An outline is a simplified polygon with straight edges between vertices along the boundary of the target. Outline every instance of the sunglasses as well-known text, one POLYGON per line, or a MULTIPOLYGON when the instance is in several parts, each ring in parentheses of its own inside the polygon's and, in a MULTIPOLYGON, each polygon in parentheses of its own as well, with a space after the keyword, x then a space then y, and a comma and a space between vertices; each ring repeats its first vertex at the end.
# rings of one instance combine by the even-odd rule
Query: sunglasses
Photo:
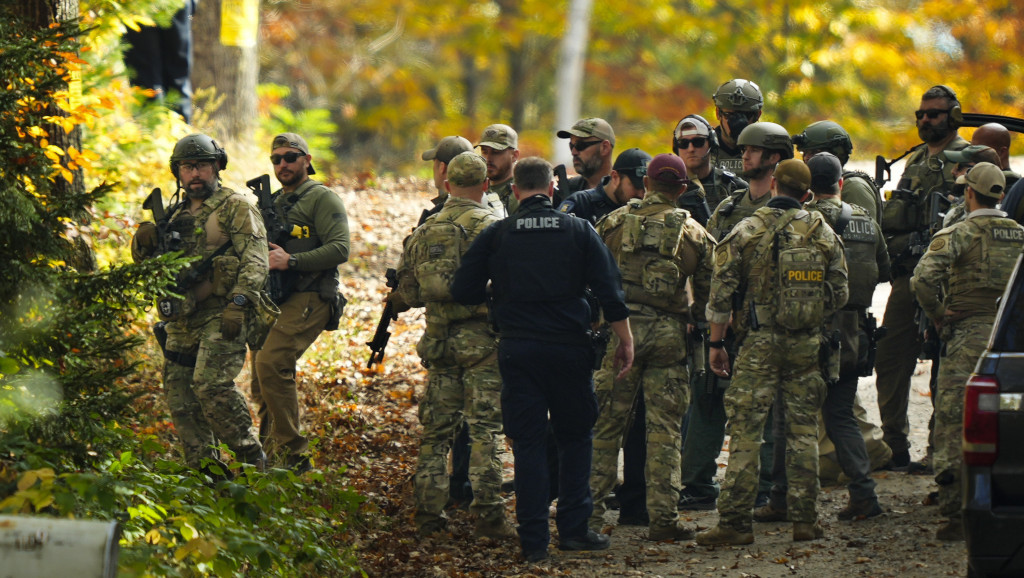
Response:
POLYGON ((296 162, 297 159, 306 156, 302 154, 295 152, 288 152, 283 155, 277 154, 272 154, 270 157, 272 164, 276 166, 283 159, 285 162, 290 164, 296 162))
POLYGON ((676 141, 678 150, 683 150, 688 149, 692 143, 694 148, 702 148, 707 144, 708 140, 706 137, 696 137, 691 139, 681 138, 676 141))
POLYGON ((922 120, 926 115, 928 119, 934 119, 938 118, 941 114, 947 114, 953 109, 929 109, 927 110, 919 110, 915 111, 915 116, 917 120, 922 120))
POLYGON ((577 152, 582 152, 587 149, 604 141, 601 140, 594 140, 592 141, 578 142, 569 144, 570 150, 574 150, 577 152))

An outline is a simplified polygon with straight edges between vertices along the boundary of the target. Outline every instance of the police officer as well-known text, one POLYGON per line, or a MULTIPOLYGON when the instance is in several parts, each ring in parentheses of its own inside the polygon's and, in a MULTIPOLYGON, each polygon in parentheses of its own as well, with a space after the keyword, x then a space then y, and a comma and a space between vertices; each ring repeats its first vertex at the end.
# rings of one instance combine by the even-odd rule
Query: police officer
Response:
POLYGON ((508 214, 514 213, 518 205, 511 188, 513 180, 513 167, 520 155, 518 148, 518 133, 511 127, 504 124, 493 124, 486 127, 479 141, 475 146, 479 147, 481 156, 487 161, 487 174, 490 184, 487 195, 496 195, 504 206, 508 214))
POLYGON ((480 234, 463 257, 451 288, 455 301, 469 306, 485 302, 489 279, 493 290, 492 312, 500 331, 499 366, 503 383, 501 403, 505 433, 513 442, 518 529, 524 559, 537 562, 547 557, 549 505, 546 439, 549 418, 557 440, 560 470, 557 523, 561 550, 596 550, 608 548, 609 537, 588 530, 587 521, 593 508, 589 487, 593 428, 598 412, 591 376, 595 353, 589 338, 590 312, 583 290, 590 286, 620 343, 615 355, 621 375, 632 367, 633 347, 626 308, 615 262, 591 225, 555 210, 550 206, 554 187, 551 164, 532 156, 516 163, 513 188, 521 205, 516 213, 480 234))
POLYGON ((824 532, 817 522, 817 416, 827 392, 818 363, 821 327, 826 318, 847 302, 847 274, 842 244, 820 214, 804 211, 800 203, 807 198, 811 172, 803 162, 792 158, 779 164, 772 181, 773 200, 740 224, 718 245, 707 314, 711 327, 711 366, 719 376, 729 375, 729 357, 724 344, 725 330, 731 317, 736 331, 746 336, 735 362, 735 376, 724 396, 731 434, 730 455, 720 500, 718 526, 696 536, 700 545, 753 543, 751 512, 757 486, 758 453, 768 411, 776 397, 780 397, 786 420, 786 466, 789 482, 788 515, 793 524, 793 540, 800 541, 821 538, 824 532))
MULTIPOLYGON (((822 411, 825 429, 835 448, 836 458, 844 474, 848 477, 849 503, 838 515, 840 520, 874 517, 882 513, 875 491, 875 482, 870 476, 872 468, 865 442, 854 414, 858 378, 864 369, 870 376, 869 347, 873 337, 864 333, 869 326, 867 310, 871 305, 874 290, 879 278, 887 278, 889 273, 888 253, 879 226, 864 209, 841 200, 840 192, 843 185, 841 160, 829 152, 820 152, 806 160, 811 176, 811 191, 815 197, 803 208, 822 215, 836 234, 843 239, 849 276, 849 298, 845 307, 834 315, 826 326, 824 335, 831 336, 837 331, 838 342, 830 344, 830 356, 839 355, 837 376, 825 375, 828 387, 822 411)), ((773 484, 770 503, 755 510, 754 519, 761 522, 782 521, 787 518, 785 456, 785 444, 776 444, 773 467, 773 484)), ((779 426, 784 422, 776 416, 775 435, 778 440, 784 435, 779 426)))
POLYGON ((891 290, 885 310, 883 323, 888 329, 886 336, 880 341, 876 363, 878 403, 884 438, 894 453, 889 468, 900 470, 919 470, 923 466, 910 460, 909 424, 907 415, 911 380, 923 342, 916 320, 916 306, 909 285, 909 280, 927 238, 929 229, 928 198, 933 192, 945 196, 949 194, 954 183, 952 174, 955 164, 946 158, 946 151, 963 149, 968 143, 956 133, 963 119, 956 93, 946 86, 936 85, 923 94, 919 110, 915 112, 918 134, 924 142, 913 149, 901 179, 883 209, 881 224, 889 251, 892 271, 891 290))
POLYGON ((336 330, 343 305, 340 295, 338 267, 349 258, 350 242, 346 209, 338 195, 308 175, 315 174, 306 140, 294 133, 285 133, 273 137, 270 157, 276 177, 283 187, 273 195, 276 215, 284 221, 285 238, 271 239, 269 255, 270 274, 279 276, 284 293, 273 296, 282 312, 260 350, 254 353, 254 370, 251 388, 253 400, 259 409, 261 439, 271 452, 280 453, 285 465, 300 473, 310 468, 307 438, 301 434, 298 396, 295 375, 297 361, 323 330, 336 330))
POLYGON ((500 495, 501 467, 498 452, 501 443, 500 380, 496 356, 497 336, 488 323, 486 306, 467 307, 453 301, 449 286, 462 255, 481 231, 499 219, 481 202, 488 185, 486 160, 472 152, 463 152, 452 159, 448 167, 445 186, 450 195, 442 210, 417 228, 406 243, 398 270, 399 282, 396 296, 391 298, 397 311, 426 306, 426 330, 416 349, 429 371, 426 391, 419 407, 419 419, 423 429, 414 483, 416 507, 415 521, 419 535, 426 536, 445 530, 447 523, 444 508, 449 496, 447 458, 452 438, 465 417, 471 442, 469 476, 474 496, 469 510, 476 518, 476 536, 499 539, 514 537, 514 532, 504 517, 504 506, 500 495))
MULTIPOLYGON (((689 399, 685 333, 692 316, 702 321, 710 282, 714 242, 703 227, 675 204, 689 182, 683 160, 673 154, 659 154, 651 161, 644 182, 648 193, 643 200, 633 200, 598 223, 598 231, 613 254, 621 272, 633 330, 636 337, 634 368, 618 379, 609 354, 595 378, 600 411, 594 434, 594 464, 590 482, 596 500, 590 526, 601 529, 607 500, 618 474, 618 456, 635 397, 646 397, 647 453, 647 509, 650 515, 649 540, 692 539, 695 531, 683 525, 677 513, 681 436, 679 427, 689 399)), ((618 344, 612 339, 607 348, 613 352, 618 344)))
POLYGON ((706 226, 711 213, 723 199, 730 196, 739 189, 747 188, 747 183, 728 170, 712 165, 712 157, 720 148, 717 134, 702 116, 692 113, 680 120, 673 131, 672 150, 685 162, 692 185, 679 199, 679 207, 687 209, 702 226, 706 226))
POLYGON ((220 185, 219 172, 227 166, 227 153, 209 136, 193 133, 175 143, 169 166, 186 198, 171 208, 166 226, 170 239, 156 239, 156 246, 147 246, 142 234, 133 239, 133 254, 140 260, 168 250, 181 250, 184 256, 200 258, 192 267, 193 272, 209 271, 178 290, 185 294, 185 300, 163 300, 159 305, 160 318, 166 322, 164 390, 176 432, 183 442, 187 465, 218 475, 208 467, 217 461, 217 443, 226 443, 240 461, 263 467, 265 457, 244 398, 234 381, 244 366, 247 340, 263 336, 250 335, 256 305, 268 273, 268 254, 265 228, 257 208, 245 196, 220 185))
MULTIPOLYGON (((823 120, 808 125, 802 133, 793 136, 794 143, 803 156, 805 163, 813 156, 821 152, 828 152, 837 157, 844 168, 853 150, 852 140, 846 130, 839 124, 829 120, 823 120)), ((842 172, 842 200, 847 203, 859 206, 867 211, 876 223, 880 222, 882 205, 881 193, 870 176, 860 171, 848 171, 842 172)))
POLYGON ((625 205, 629 200, 644 197, 644 178, 647 166, 651 159, 650 155, 638 148, 632 148, 624 151, 618 155, 609 175, 602 177, 597 187, 573 193, 557 207, 560 212, 572 214, 588 221, 592 224, 596 224, 598 220, 614 210, 625 205))
MULTIPOLYGON (((946 151, 947 160, 955 163, 952 173, 954 179, 966 175, 970 168, 981 162, 988 162, 999 167, 999 154, 989 146, 972 144, 958 151, 946 151)), ((961 221, 968 215, 964 196, 966 185, 959 183, 954 183, 949 199, 951 204, 945 212, 941 229, 961 221)))
POLYGON ((719 146, 713 162, 715 166, 737 174, 743 169, 742 154, 742 143, 737 142, 739 137, 747 126, 758 121, 761 117, 764 100, 759 85, 744 79, 734 79, 721 84, 712 96, 716 109, 716 117, 719 123, 715 130, 719 146))
POLYGON ((559 139, 568 139, 574 169, 578 175, 569 179, 567 191, 557 191, 556 203, 560 203, 571 194, 579 191, 596 188, 605 176, 609 175, 612 169, 612 156, 615 144, 615 134, 609 123, 602 118, 586 118, 578 120, 569 130, 561 130, 556 133, 559 139))
MULTIPOLYGON (((446 136, 440 140, 434 148, 424 151, 421 155, 421 159, 425 161, 432 161, 432 177, 438 195, 431 200, 433 205, 421 218, 421 223, 428 215, 438 213, 449 196, 444 184, 447 178, 448 165, 453 158, 462 152, 473 151, 473 146, 470 141, 460 136, 446 136)), ((498 218, 504 218, 507 214, 505 207, 497 194, 488 192, 484 196, 483 203, 490 208, 498 218)))
POLYGON ((1024 228, 995 207, 1005 189, 1005 178, 998 165, 982 162, 956 181, 967 186, 965 196, 969 213, 966 219, 937 233, 914 270, 910 286, 919 303, 948 346, 940 368, 935 406, 934 459, 935 479, 939 486, 938 501, 940 514, 948 518, 948 522, 937 530, 936 537, 941 540, 963 540, 961 483, 964 386, 988 340, 997 309, 997 300, 1002 294, 1024 245, 1024 228))

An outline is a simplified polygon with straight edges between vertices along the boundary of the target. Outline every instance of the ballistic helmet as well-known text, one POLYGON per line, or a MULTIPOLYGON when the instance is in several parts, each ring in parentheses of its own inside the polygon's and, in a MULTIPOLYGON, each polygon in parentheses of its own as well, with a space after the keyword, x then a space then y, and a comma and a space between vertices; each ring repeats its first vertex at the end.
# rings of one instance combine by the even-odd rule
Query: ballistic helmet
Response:
POLYGON ((794 158, 792 139, 787 130, 779 124, 768 122, 757 122, 749 125, 740 133, 737 144, 741 146, 754 146, 763 148, 770 151, 778 151, 781 155, 781 160, 794 158))
POLYGON ((215 140, 204 134, 196 133, 182 138, 176 144, 170 158, 170 167, 172 172, 177 178, 179 164, 186 160, 209 160, 216 161, 220 171, 225 169, 228 161, 226 151, 217 144, 215 140))
POLYGON ((716 106, 720 109, 750 112, 755 112, 761 110, 763 105, 763 96, 757 84, 744 79, 733 79, 722 84, 715 92, 712 97, 716 106))
POLYGON ((853 148, 852 142, 847 132, 837 123, 827 120, 823 120, 811 124, 801 133, 793 136, 793 141, 800 152, 830 152, 838 158, 841 164, 845 165, 848 161, 853 148))

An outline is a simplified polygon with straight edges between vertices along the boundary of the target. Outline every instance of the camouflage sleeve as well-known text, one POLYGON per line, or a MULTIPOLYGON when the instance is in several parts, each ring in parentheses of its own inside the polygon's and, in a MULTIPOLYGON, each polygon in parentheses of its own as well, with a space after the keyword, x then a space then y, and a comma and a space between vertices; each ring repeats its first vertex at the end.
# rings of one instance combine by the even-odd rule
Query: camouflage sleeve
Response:
POLYGON ((830 298, 826 306, 826 315, 831 315, 846 305, 849 297, 848 272, 842 240, 829 228, 825 228, 824 231, 830 245, 828 270, 826 282, 829 289, 830 298))
POLYGON ((707 321, 711 323, 728 323, 732 312, 733 295, 739 290, 743 278, 742 257, 743 247, 749 239, 748 226, 745 222, 739 225, 714 248, 714 265, 706 310, 707 321))
POLYGON ((403 251, 397 269, 398 287, 389 298, 400 312, 412 307, 423 307, 424 303, 418 301, 419 287, 414 273, 411 250, 417 236, 415 231, 403 241, 403 251))
POLYGON ((340 197, 328 188, 319 185, 318 197, 314 206, 314 224, 316 232, 321 241, 321 246, 309 251, 296 254, 297 269, 301 271, 319 271, 335 268, 348 260, 350 251, 350 236, 346 209, 340 197))
POLYGON ((943 304, 942 289, 944 283, 947 279, 949 269, 955 258, 955 247, 953 231, 944 228, 934 236, 928 249, 919 261, 910 280, 910 287, 921 307, 929 318, 934 321, 941 320, 946 312, 943 304))
POLYGON ((259 293, 263 288, 269 271, 268 250, 265 227, 260 212, 244 195, 234 194, 225 203, 225 209, 220 211, 220 226, 229 235, 234 251, 239 258, 239 269, 236 283, 229 295, 243 294, 251 301, 256 302, 259 293))
POLYGON ((715 260, 715 243, 712 237, 696 221, 692 221, 692 227, 688 227, 684 235, 685 245, 682 252, 682 268, 688 275, 693 302, 690 309, 695 321, 701 322, 705 321, 707 306, 715 260))

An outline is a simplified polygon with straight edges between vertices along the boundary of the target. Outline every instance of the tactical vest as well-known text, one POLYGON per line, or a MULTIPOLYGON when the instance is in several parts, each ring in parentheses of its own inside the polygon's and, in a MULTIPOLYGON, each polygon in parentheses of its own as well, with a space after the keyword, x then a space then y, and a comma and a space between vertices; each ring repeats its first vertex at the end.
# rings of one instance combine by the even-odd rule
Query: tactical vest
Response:
MULTIPOLYGON (((896 235, 909 233, 926 229, 929 225, 927 211, 928 196, 933 192, 948 193, 955 181, 952 174, 955 163, 946 160, 943 153, 929 157, 927 153, 927 145, 921 144, 908 158, 904 172, 895 190, 883 208, 881 223, 886 235, 896 235)), ((970 144, 958 137, 945 150, 959 150, 970 144)))
POLYGON ((614 251, 622 277, 626 303, 643 304, 674 313, 688 312, 685 288, 687 274, 681 270, 677 261, 686 221, 690 214, 682 209, 665 210, 661 205, 642 206, 641 199, 629 200, 627 212, 621 216, 621 244, 618 251, 614 251))
POLYGON ((808 209, 819 211, 833 229, 843 240, 849 280, 849 298, 846 307, 866 308, 871 306, 875 288, 878 282, 879 273, 876 253, 877 243, 880 237, 877 233, 877 225, 864 209, 843 202, 840 207, 821 201, 808 205, 808 209), (850 207, 848 219, 839 219, 846 207, 850 207))
MULTIPOLYGON (((883 204, 881 192, 872 178, 864 172, 852 170, 849 170, 842 173, 842 178, 844 181, 844 190, 846 187, 846 183, 855 179, 864 183, 866 187, 870 192, 871 198, 871 206, 861 206, 877 219, 881 220, 881 211, 883 204)), ((848 203, 860 205, 859 194, 851 193, 852 197, 847 195, 845 190, 842 196, 848 203)), ((852 187, 851 191, 859 192, 856 187, 852 187)), ((869 199, 863 199, 865 202, 869 199)))
MULTIPOLYGON (((748 278, 749 299, 753 300, 758 326, 776 326, 787 331, 806 331, 820 329, 825 319, 826 291, 825 285, 828 263, 825 253, 814 241, 815 232, 824 222, 822 218, 801 209, 789 209, 772 224, 766 224, 766 231, 755 248, 751 260, 752 266, 748 278)), ((753 320, 748 320, 753 329, 753 320)))
POLYGON ((961 255, 951 271, 946 308, 956 312, 995 313, 997 300, 1002 294, 1024 245, 1024 228, 1009 218, 994 217, 986 218, 967 219, 961 226, 967 229, 970 241, 966 252, 961 255))
POLYGON ((742 220, 754 214, 756 210, 764 206, 770 198, 770 194, 765 195, 755 203, 741 203, 749 193, 749 189, 739 189, 731 196, 723 200, 715 212, 718 216, 713 226, 709 223, 711 235, 719 242, 742 220))
POLYGON ((469 233, 465 226, 455 220, 445 218, 438 214, 430 217, 421 225, 417 231, 412 250, 410 266, 414 272, 418 285, 417 302, 425 303, 451 301, 450 284, 460 263, 462 255, 468 247, 469 233))

